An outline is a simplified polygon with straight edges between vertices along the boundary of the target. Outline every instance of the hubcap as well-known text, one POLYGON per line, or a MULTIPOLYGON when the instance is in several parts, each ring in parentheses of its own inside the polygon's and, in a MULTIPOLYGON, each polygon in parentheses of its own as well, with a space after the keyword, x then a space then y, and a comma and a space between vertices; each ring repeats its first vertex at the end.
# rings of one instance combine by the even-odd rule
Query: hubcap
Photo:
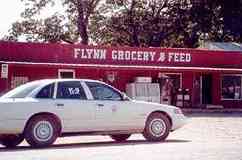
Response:
POLYGON ((34 137, 39 141, 47 141, 52 137, 53 133, 53 128, 50 122, 46 121, 39 121, 35 126, 33 131, 34 133, 34 137))
POLYGON ((151 134, 156 137, 160 137, 161 136, 165 133, 166 127, 166 126, 165 122, 161 119, 153 119, 150 123, 149 129, 151 134))

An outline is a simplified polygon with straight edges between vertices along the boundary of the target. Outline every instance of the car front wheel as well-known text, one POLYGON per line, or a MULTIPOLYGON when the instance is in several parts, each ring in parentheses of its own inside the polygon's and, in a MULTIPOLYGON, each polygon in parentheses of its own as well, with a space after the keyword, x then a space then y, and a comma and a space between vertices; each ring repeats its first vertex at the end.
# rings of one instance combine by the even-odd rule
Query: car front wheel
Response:
POLYGON ((8 148, 13 148, 20 144, 24 139, 24 136, 21 134, 17 135, 5 135, 0 138, 0 143, 8 148))
POLYGON ((131 135, 132 134, 118 134, 116 135, 111 135, 110 137, 114 140, 118 142, 122 142, 127 140, 131 135))
POLYGON ((35 117, 30 120, 25 129, 25 138, 26 140, 31 146, 36 147, 45 147, 50 145, 53 144, 59 135, 60 130, 58 122, 54 117, 46 115, 41 115, 35 117))
POLYGON ((145 128, 143 134, 145 138, 149 141, 161 141, 165 140, 168 136, 170 131, 171 125, 168 118, 163 114, 159 113, 152 113, 148 118, 146 122, 145 128))

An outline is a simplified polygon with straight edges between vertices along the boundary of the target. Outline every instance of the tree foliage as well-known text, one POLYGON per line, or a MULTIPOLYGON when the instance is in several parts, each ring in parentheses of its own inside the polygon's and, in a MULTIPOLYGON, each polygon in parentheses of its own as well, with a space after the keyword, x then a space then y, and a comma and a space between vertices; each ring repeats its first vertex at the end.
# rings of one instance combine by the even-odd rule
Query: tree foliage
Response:
POLYGON ((44 9, 49 5, 54 6, 57 2, 54 0, 20 0, 25 3, 26 9, 22 14, 21 12, 22 21, 15 22, 10 30, 10 34, 5 38, 9 40, 13 40, 17 41, 21 36, 25 36, 27 41, 56 42, 64 41, 70 43, 78 42, 80 39, 82 44, 88 44, 89 39, 89 35, 88 30, 89 24, 88 24, 90 15, 95 13, 95 9, 98 4, 101 0, 61 0, 64 12, 65 13, 57 13, 57 12, 49 17, 43 19, 39 17, 44 9))
POLYGON ((25 11, 21 14, 22 20, 14 23, 6 39, 11 40, 18 40, 23 36, 29 41, 56 42, 65 41, 69 43, 80 43, 84 44, 95 43, 105 45, 145 46, 146 47, 197 47, 200 41, 206 40, 215 41, 227 41, 242 42, 242 0, 232 0, 228 1, 224 0, 134 0, 61 0, 64 12, 62 13, 56 13, 46 18, 39 18, 38 15, 48 6, 55 6, 56 0, 21 0, 26 6, 25 11))
POLYGON ((109 0, 109 5, 105 4, 110 11, 110 18, 108 18, 106 24, 101 28, 103 32, 108 34, 108 36, 103 36, 101 31, 97 31, 96 38, 102 43, 110 43, 114 45, 147 46, 152 46, 156 47, 160 46, 171 47, 197 47, 200 41, 206 40, 215 41, 231 41, 242 42, 242 23, 241 19, 242 15, 242 3, 238 0, 227 1, 217 0, 213 1, 205 0, 148 0, 150 1, 126 0, 119 1, 113 0, 109 0))

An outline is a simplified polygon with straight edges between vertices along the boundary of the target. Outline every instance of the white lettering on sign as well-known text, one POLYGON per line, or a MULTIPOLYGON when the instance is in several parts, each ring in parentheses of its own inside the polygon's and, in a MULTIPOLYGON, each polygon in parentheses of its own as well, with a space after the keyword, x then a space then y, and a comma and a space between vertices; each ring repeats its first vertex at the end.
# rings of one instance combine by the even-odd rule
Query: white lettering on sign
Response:
POLYGON ((166 57, 165 58, 165 53, 164 52, 160 52, 160 56, 158 60, 158 62, 164 62, 166 57))
POLYGON ((144 58, 143 56, 144 60, 143 58, 144 61, 149 61, 149 53, 148 52, 144 52, 144 58))
POLYGON ((104 49, 83 49, 75 48, 74 51, 74 58, 87 59, 106 59, 106 50, 104 49))
POLYGON ((155 59, 156 52, 140 51, 129 51, 117 50, 113 50, 112 53, 112 59, 114 60, 118 60, 135 61, 154 61, 155 59))
POLYGON ((2 64, 1 67, 1 78, 8 78, 8 64, 2 64))
POLYGON ((154 61, 155 59, 156 52, 152 52, 150 53, 151 57, 151 61, 154 61))
POLYGON ((78 88, 68 88, 69 94, 72 95, 79 95, 80 93, 80 89, 78 88))
POLYGON ((107 56, 107 49, 85 49, 75 48, 74 51, 74 58, 77 59, 83 59, 102 60, 107 60, 105 59, 111 58, 111 60, 118 61, 128 61, 153 62, 157 62, 162 63, 160 62, 180 63, 188 63, 192 61, 191 53, 166 52, 163 51, 159 52, 153 51, 149 51, 137 50, 139 51, 133 50, 119 50, 117 49, 111 50, 111 57, 107 56))
POLYGON ((175 53, 171 52, 169 53, 168 54, 168 62, 191 62, 191 54, 187 53, 175 53))

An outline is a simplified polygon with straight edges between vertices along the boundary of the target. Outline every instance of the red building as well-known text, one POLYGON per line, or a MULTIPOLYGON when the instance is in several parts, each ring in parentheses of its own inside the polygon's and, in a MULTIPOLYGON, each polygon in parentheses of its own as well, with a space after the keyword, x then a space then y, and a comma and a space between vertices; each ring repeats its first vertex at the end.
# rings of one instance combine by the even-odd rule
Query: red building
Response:
POLYGON ((4 42, 0 42, 0 65, 1 69, 0 86, 0 92, 3 93, 25 82, 39 79, 50 78, 86 78, 103 80, 121 90, 125 91, 128 84, 133 82, 139 78, 145 80, 150 79, 152 83, 160 84, 160 95, 163 100, 163 88, 172 88, 173 104, 177 103, 177 99, 181 93, 181 89, 186 96, 187 102, 184 106, 193 107, 207 107, 211 106, 237 108, 242 108, 242 53, 238 52, 210 51, 206 50, 190 49, 151 48, 112 47, 56 44, 22 43, 4 42))

